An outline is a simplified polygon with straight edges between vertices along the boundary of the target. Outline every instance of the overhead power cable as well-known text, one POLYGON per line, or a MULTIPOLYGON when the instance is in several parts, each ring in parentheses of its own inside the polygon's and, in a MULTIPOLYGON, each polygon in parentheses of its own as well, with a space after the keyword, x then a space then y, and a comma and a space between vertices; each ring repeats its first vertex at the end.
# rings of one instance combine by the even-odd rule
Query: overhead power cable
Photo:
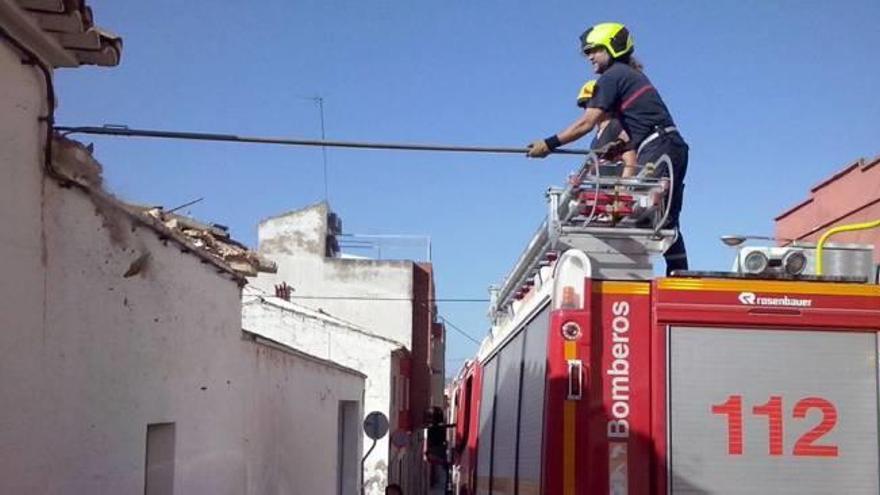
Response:
POLYGON ((438 314, 437 317, 443 321, 447 325, 461 335, 470 340, 480 346, 480 341, 475 338, 468 333, 458 327, 447 318, 443 316, 438 314))
MULTIPOLYGON (((403 301, 412 302, 413 298, 393 297, 363 296, 320 296, 298 295, 290 295, 291 299, 316 300, 347 300, 370 301, 403 301)), ((485 298, 435 298, 428 301, 433 302, 456 303, 486 303, 491 301, 485 298)))
MULTIPOLYGON (((392 297, 370 296, 348 296, 342 295, 338 296, 324 295, 301 295, 291 294, 291 299, 322 300, 348 300, 371 301, 399 301, 414 302, 413 298, 409 297, 392 297)), ((467 298, 445 297, 440 297, 418 302, 440 302, 463 303, 484 303, 491 301, 486 298, 467 298)), ((261 288, 249 285, 250 290, 255 290, 267 296, 274 297, 274 294, 261 288)))
MULTIPOLYGON (((55 130, 65 135, 72 134, 84 134, 120 137, 136 137, 168 139, 230 142, 298 146, 308 146, 371 149, 417 151, 457 152, 477 153, 527 154, 528 148, 441 145, 435 144, 357 142, 352 141, 320 140, 242 136, 227 134, 157 130, 135 129, 120 125, 106 125, 104 126, 54 126, 55 130)), ((573 155, 589 155, 593 151, 580 149, 556 149, 551 153, 573 155)))

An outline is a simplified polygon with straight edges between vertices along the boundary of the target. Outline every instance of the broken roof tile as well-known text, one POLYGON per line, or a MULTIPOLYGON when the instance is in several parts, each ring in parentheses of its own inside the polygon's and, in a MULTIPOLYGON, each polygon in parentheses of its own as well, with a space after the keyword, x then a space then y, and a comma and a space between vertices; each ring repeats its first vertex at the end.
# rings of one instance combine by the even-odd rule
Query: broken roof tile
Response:
POLYGON ((86 5, 84 0, 9 0, 33 19, 34 30, 42 30, 44 35, 51 38, 77 62, 75 63, 66 62, 59 64, 63 66, 78 65, 116 66, 120 63, 123 43, 121 37, 112 32, 95 25, 91 8, 86 5))
POLYGON ((157 232, 161 237, 173 240, 185 247, 185 251, 213 264, 227 272, 234 273, 243 285, 245 276, 256 276, 258 272, 276 273, 277 269, 275 263, 262 257, 242 243, 231 238, 227 230, 215 225, 204 223, 189 217, 171 212, 165 212, 161 206, 147 206, 125 203, 103 189, 102 167, 92 155, 92 148, 74 140, 57 135, 53 142, 53 171, 67 181, 77 185, 90 194, 100 196, 104 202, 127 213, 144 225, 157 232))

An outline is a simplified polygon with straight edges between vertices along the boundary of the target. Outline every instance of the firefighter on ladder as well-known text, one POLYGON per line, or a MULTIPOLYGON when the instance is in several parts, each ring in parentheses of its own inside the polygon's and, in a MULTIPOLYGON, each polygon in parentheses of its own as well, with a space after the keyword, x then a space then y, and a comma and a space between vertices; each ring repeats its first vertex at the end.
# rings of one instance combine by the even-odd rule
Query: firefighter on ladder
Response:
MULTIPOLYGON (((623 128, 618 118, 614 115, 610 115, 596 125, 596 132, 590 146, 592 150, 602 150, 598 158, 614 162, 619 161, 623 163, 622 177, 633 176, 637 168, 637 159, 635 151, 631 146, 629 136, 623 128)), ((595 90, 596 80, 590 80, 585 83, 580 90, 577 99, 577 106, 585 110, 595 90)))
MULTIPOLYGON (((600 23, 586 30, 580 37, 582 51, 592 65, 594 71, 600 75, 584 113, 563 131, 548 138, 535 141, 529 147, 528 157, 544 158, 557 148, 583 137, 601 122, 615 113, 636 152, 638 165, 653 163, 665 154, 671 159, 673 194, 665 228, 678 229, 688 157, 688 146, 677 130, 670 114, 658 92, 643 73, 641 65, 633 56, 634 42, 625 26, 618 23, 600 23)), ((683 235, 679 231, 675 242, 664 254, 667 275, 676 270, 685 270, 689 267, 683 235)), ((657 170, 658 175, 669 176, 670 170, 657 170)))

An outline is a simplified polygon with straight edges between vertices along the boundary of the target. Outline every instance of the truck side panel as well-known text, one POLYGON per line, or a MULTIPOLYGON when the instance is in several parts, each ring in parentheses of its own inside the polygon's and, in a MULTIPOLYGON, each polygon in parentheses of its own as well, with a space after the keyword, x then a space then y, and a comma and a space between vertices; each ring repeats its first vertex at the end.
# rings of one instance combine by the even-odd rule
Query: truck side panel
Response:
POLYGON ((652 405, 655 464, 652 470, 654 493, 734 492, 753 493, 878 493, 880 486, 878 463, 878 406, 877 333, 880 329, 880 288, 875 285, 716 279, 662 279, 655 282, 654 330, 652 334, 652 405))

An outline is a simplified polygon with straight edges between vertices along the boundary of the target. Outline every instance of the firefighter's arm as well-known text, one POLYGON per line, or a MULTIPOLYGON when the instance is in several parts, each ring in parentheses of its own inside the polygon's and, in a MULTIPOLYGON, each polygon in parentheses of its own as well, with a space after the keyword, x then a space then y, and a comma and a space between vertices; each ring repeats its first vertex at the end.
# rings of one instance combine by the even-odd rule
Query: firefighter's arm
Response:
POLYGON ((555 149, 563 145, 574 141, 582 137, 591 131, 596 125, 596 124, 604 119, 606 115, 603 110, 596 108, 587 108, 581 116, 565 129, 559 133, 546 139, 536 141, 529 145, 528 156, 534 158, 542 158, 547 156, 555 149))
POLYGON ((622 177, 631 177, 636 174, 637 166, 637 153, 633 150, 626 150, 622 155, 623 166, 622 177))
POLYGON ((602 109, 596 108, 587 108, 582 115, 564 130, 557 134, 559 141, 563 145, 573 142, 589 133, 597 124, 606 118, 606 114, 602 109))

